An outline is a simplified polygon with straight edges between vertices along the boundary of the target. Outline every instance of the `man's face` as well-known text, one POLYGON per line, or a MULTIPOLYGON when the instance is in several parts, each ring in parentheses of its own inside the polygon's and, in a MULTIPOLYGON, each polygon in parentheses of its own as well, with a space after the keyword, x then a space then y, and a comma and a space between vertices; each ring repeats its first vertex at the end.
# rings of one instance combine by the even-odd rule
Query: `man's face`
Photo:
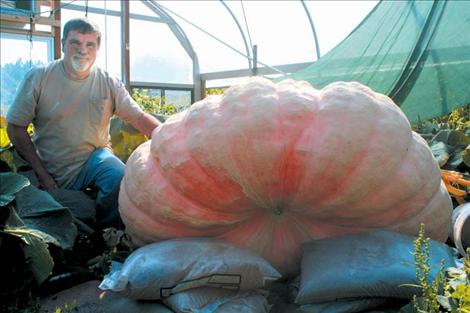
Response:
POLYGON ((72 30, 68 34, 63 46, 64 52, 64 61, 68 63, 70 69, 74 71, 78 74, 89 73, 96 59, 97 53, 99 46, 97 36, 97 34, 93 33, 82 33, 72 30))

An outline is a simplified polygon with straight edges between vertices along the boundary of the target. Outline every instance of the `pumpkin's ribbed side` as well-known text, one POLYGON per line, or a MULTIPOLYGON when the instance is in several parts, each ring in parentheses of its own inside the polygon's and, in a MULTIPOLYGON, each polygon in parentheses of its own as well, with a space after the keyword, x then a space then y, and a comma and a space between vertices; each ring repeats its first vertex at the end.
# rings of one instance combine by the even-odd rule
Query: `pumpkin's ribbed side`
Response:
POLYGON ((426 229, 433 239, 446 240, 450 226, 451 203, 448 194, 442 189, 438 166, 424 140, 412 132, 406 117, 390 99, 358 83, 336 82, 318 91, 307 83, 288 80, 275 84, 264 79, 255 79, 245 84, 232 87, 224 95, 209 97, 195 104, 189 109, 172 117, 154 132, 151 141, 140 146, 129 159, 120 194, 120 208, 127 230, 142 243, 168 238, 192 236, 218 236, 252 249, 265 257, 284 274, 295 274, 298 270, 301 243, 307 240, 363 231, 375 228, 388 228, 407 233, 417 233, 420 222, 427 222, 426 229))

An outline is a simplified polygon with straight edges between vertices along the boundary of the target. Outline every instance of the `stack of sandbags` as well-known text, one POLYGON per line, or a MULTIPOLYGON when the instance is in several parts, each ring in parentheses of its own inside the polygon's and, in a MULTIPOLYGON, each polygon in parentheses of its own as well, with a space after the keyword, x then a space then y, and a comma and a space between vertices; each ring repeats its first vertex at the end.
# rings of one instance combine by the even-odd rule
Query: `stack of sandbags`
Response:
MULTIPOLYGON (((299 289, 294 302, 299 306, 291 312, 340 313, 352 313, 372 309, 388 302, 403 299, 412 299, 413 295, 420 295, 419 283, 416 277, 416 269, 414 257, 415 245, 415 237, 388 231, 378 230, 371 232, 313 241, 303 245, 303 251, 299 289)), ((429 246, 429 260, 430 268, 428 280, 430 284, 434 281, 443 261, 445 268, 456 265, 455 260, 459 257, 456 250, 442 243, 430 239, 429 246)))
POLYGON ((114 263, 110 273, 106 276, 100 285, 100 289, 111 291, 132 299, 147 300, 161 300, 176 312, 230 312, 263 313, 269 310, 266 298, 266 291, 272 281, 278 280, 282 276, 265 260, 256 254, 248 250, 236 247, 229 243, 221 240, 205 238, 183 238, 164 241, 147 245, 136 250, 129 256, 123 264, 114 263))

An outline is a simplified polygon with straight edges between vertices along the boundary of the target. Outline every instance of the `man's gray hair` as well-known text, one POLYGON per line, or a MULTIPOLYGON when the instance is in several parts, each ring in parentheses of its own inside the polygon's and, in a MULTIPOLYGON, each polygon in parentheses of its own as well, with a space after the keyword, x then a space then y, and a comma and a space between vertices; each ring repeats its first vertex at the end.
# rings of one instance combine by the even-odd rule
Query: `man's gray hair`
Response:
POLYGON ((93 33, 97 34, 97 41, 99 46, 101 39, 101 32, 97 24, 87 19, 83 18, 76 18, 68 21, 64 26, 62 40, 63 44, 64 44, 70 31, 76 31, 80 33, 89 34, 93 33))

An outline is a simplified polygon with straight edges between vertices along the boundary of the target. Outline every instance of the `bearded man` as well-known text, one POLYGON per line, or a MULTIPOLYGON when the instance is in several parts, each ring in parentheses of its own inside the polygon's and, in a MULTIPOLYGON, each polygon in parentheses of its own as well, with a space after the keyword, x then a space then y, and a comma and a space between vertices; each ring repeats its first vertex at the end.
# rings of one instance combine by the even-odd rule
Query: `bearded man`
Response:
POLYGON ((88 188, 97 188, 96 207, 96 223, 102 227, 119 226, 118 193, 125 166, 111 151, 109 129, 111 116, 115 115, 127 122, 145 135, 150 137, 153 130, 161 124, 155 117, 143 111, 139 105, 132 99, 122 82, 110 76, 106 71, 94 66, 100 46, 101 36, 99 28, 90 20, 79 18, 68 21, 64 26, 62 44, 63 58, 45 66, 32 69, 25 77, 7 114, 7 131, 11 141, 18 153, 29 162, 37 177, 41 188, 48 191, 57 188, 80 190, 88 188), (34 126, 34 135, 30 137, 26 129, 31 122, 34 126))

